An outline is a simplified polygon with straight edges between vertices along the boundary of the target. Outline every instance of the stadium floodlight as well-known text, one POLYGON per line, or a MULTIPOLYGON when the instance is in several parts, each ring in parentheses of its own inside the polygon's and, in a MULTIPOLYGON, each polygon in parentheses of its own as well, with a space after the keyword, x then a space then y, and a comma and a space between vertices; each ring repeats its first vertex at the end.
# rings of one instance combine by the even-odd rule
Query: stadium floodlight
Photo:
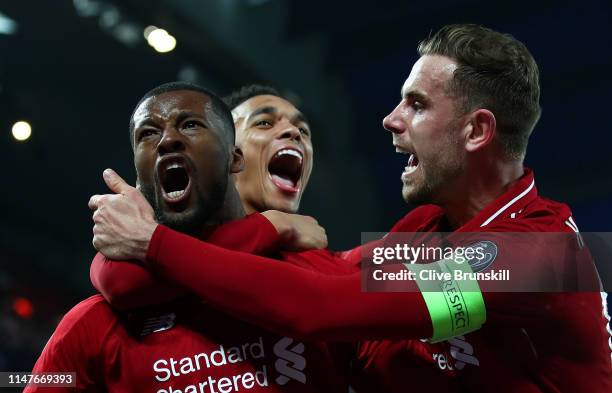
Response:
POLYGON ((7 16, 1 13, 0 14, 0 34, 4 34, 9 35, 14 34, 17 32, 18 28, 18 24, 13 20, 7 16))
POLYGON ((30 138, 32 132, 32 128, 30 124, 26 121, 19 121, 14 123, 12 127, 12 134, 14 138, 18 141, 24 141, 30 138))
POLYGON ((176 46, 176 39, 165 30, 160 28, 156 28, 154 29, 149 29, 145 29, 145 35, 148 43, 158 52, 162 53, 166 53, 172 51, 176 46))

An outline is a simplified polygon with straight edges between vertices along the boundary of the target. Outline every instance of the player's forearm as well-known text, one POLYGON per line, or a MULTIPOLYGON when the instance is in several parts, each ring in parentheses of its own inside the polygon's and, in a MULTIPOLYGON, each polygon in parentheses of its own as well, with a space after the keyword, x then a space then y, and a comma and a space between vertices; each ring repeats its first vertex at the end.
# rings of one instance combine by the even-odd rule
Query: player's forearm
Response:
POLYGON ((340 260, 344 264, 351 266, 359 267, 364 259, 364 256, 371 254, 373 248, 380 246, 382 240, 376 240, 374 241, 360 245, 354 248, 349 250, 341 251, 334 252, 334 256, 340 260))
POLYGON ((347 276, 330 276, 306 270, 270 259, 234 252, 203 243, 165 227, 161 226, 154 233, 148 255, 148 262, 162 275, 171 279, 203 299, 242 319, 279 333, 296 337, 338 340, 352 340, 378 338, 422 338, 431 336, 432 328, 427 309, 419 292, 405 293, 361 293, 361 277, 359 273, 347 276))
MULTIPOLYGON (((111 261, 98 252, 93 261, 90 270, 90 278, 93 285, 113 307, 120 309, 130 309, 168 302, 185 294, 185 290, 155 276, 142 265, 134 261, 111 261)), ((225 224, 212 234, 207 240, 211 243, 226 248, 257 254, 270 252, 278 246, 278 234, 272 224, 263 216, 259 214, 252 214, 246 218, 225 224)), ((169 245, 174 250, 181 246, 169 245)))
POLYGON ((166 303, 183 295, 187 292, 179 287, 155 276, 142 265, 134 261, 117 261, 109 260, 99 252, 94 258, 90 270, 90 278, 93 285, 114 308, 125 310, 157 304, 166 303))
POLYGON ((254 213, 242 219, 227 223, 221 226, 206 239, 206 242, 228 249, 258 255, 264 255, 273 252, 278 251, 280 244, 279 234, 271 222, 261 214, 254 213))

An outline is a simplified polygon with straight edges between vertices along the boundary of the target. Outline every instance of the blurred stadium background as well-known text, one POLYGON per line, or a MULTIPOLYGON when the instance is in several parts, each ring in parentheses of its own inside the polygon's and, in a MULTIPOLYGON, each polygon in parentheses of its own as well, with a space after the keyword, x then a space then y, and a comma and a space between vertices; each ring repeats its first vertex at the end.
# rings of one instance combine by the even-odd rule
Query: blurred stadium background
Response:
POLYGON ((530 48, 541 68, 543 116, 531 140, 527 164, 535 169, 541 194, 571 204, 581 231, 611 231, 612 203, 610 93, 612 89, 612 3, 608 1, 533 1, 493 2, 482 0, 393 1, 357 2, 257 0, 59 0, 53 1, 17 0, 0 2, 0 146, 2 150, 0 237, 0 371, 28 371, 63 313, 93 291, 87 274, 94 251, 91 245, 91 217, 86 205, 90 194, 106 192, 100 173, 109 166, 133 182, 134 174, 127 124, 134 105, 145 91, 161 83, 178 79, 200 83, 223 95, 248 82, 268 83, 291 95, 311 120, 316 153, 314 172, 303 202, 303 212, 316 216, 328 230, 332 249, 344 249, 360 243, 360 231, 383 231, 408 210, 401 199, 399 177, 406 159, 395 154, 380 120, 398 103, 400 88, 417 56, 415 46, 429 31, 448 23, 473 22, 513 34, 530 48), (28 121, 32 136, 18 142, 10 131, 16 121, 28 121), (158 31, 146 40, 143 32, 149 25, 164 28, 168 35, 158 31))

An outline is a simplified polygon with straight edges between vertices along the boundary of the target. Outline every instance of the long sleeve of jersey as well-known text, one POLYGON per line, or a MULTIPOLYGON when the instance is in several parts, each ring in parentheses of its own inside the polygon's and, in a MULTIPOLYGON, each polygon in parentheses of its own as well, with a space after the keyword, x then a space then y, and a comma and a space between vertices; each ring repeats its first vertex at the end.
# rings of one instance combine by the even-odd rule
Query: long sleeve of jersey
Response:
MULTIPOLYGON (((186 293, 184 289, 161 277, 154 275, 141 263, 137 261, 116 261, 108 259, 102 253, 97 253, 92 262, 90 270, 90 278, 93 285, 104 297, 110 304, 119 309, 129 309, 168 302, 186 293)), ((260 255, 275 250, 278 244, 278 235, 274 227, 263 215, 256 213, 250 215, 243 219, 228 223, 220 227, 208 237, 207 242, 225 248, 260 255)))
MULTIPOLYGON (((369 338, 421 338, 430 337, 432 333, 431 321, 423 299, 415 285, 411 292, 399 293, 362 293, 361 288, 361 274, 357 271, 352 274, 331 275, 305 269, 275 260, 228 250, 206 243, 159 225, 152 238, 147 258, 154 270, 210 303, 242 319, 272 331, 298 338, 342 340, 355 340, 369 338)), ((318 253, 311 253, 309 257, 316 257, 318 253)))
MULTIPOLYGON (((239 318, 281 334, 308 339, 343 340, 414 338, 430 338, 433 330, 431 319, 423 297, 413 280, 380 283, 380 287, 367 286, 370 292, 362 292, 363 275, 361 271, 354 269, 352 274, 338 274, 304 269, 291 263, 294 257, 290 252, 284 255, 285 264, 275 260, 223 249, 197 240, 160 225, 153 235, 146 260, 155 271, 208 302, 239 318)), ((546 325, 563 318, 570 310, 569 295, 559 292, 563 279, 550 281, 551 277, 568 278, 569 266, 575 263, 574 252, 564 248, 571 238, 562 236, 557 244, 530 236, 517 237, 504 233, 476 233, 462 235, 468 244, 486 237, 497 242, 498 254, 494 264, 497 269, 512 269, 513 281, 495 289, 491 282, 480 282, 486 307, 486 324, 510 326, 535 326, 546 325), (516 284, 530 284, 521 291, 511 287, 516 284), (546 293, 535 293, 539 288, 546 288, 546 293)), ((325 261, 314 259, 326 257, 336 259, 333 255, 310 252, 300 257, 309 259, 312 266, 322 265, 325 261)), ((386 265, 387 272, 392 273, 403 269, 402 265, 386 265)))

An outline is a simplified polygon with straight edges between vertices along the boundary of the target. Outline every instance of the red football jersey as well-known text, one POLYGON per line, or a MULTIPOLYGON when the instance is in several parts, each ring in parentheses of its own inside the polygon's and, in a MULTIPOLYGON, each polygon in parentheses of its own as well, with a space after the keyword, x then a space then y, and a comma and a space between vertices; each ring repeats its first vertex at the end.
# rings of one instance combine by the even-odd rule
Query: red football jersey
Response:
MULTIPOLYGON (((363 345, 362 356, 366 370, 369 364, 379 368, 388 366, 390 370, 408 372, 411 366, 408 361, 405 368, 395 362, 402 359, 401 350, 416 354, 417 361, 429 361, 431 366, 441 370, 411 375, 425 388, 430 387, 432 375, 454 387, 476 391, 612 391, 612 367, 606 318, 600 293, 484 293, 488 321, 479 331, 438 344, 411 342, 392 345, 370 342, 363 345)), ((423 299, 415 284, 403 287, 409 292, 383 293, 361 293, 361 273, 342 276, 332 276, 298 268, 256 256, 220 249, 159 226, 153 236, 147 258, 153 268, 213 304, 251 322, 290 336, 348 340, 382 338, 419 338, 432 337, 431 321, 423 299)), ((470 233, 487 232, 578 232, 567 206, 538 197, 531 171, 527 170, 526 174, 502 195, 456 232, 470 233)), ((448 230, 442 209, 434 206, 423 206, 410 213, 394 226, 393 232, 428 232, 448 230)), ((558 256, 553 248, 543 248, 544 254, 552 256, 550 263, 575 263, 572 253, 566 249, 558 256)), ((399 372, 383 374, 398 378, 394 381, 381 378, 381 384, 391 389, 400 381, 404 387, 419 385, 406 382, 399 372)), ((513 260, 501 246, 495 262, 496 267, 512 266, 513 260)), ((546 278, 547 271, 534 266, 532 274, 546 278)))
POLYGON ((76 372, 76 388, 27 387, 26 392, 46 391, 67 392, 71 391, 154 392, 229 392, 247 391, 260 392, 345 392, 346 388, 342 381, 342 372, 334 368, 331 361, 332 354, 324 344, 305 343, 286 337, 280 337, 237 320, 193 300, 183 300, 179 303, 136 314, 122 315, 115 312, 99 294, 81 302, 65 315, 34 367, 33 372, 76 372))
MULTIPOLYGON (((585 293, 523 294, 499 294, 500 300, 504 295, 508 305, 503 309, 505 324, 486 325, 478 331, 435 344, 417 340, 391 341, 369 341, 362 343, 359 353, 360 383, 367 387, 375 381, 393 391, 400 392, 408 375, 413 382, 411 386, 416 390, 441 391, 531 392, 612 392, 612 343, 608 329, 609 317, 606 307, 606 293, 585 293), (394 370, 381 375, 380 369, 394 370), (433 380, 437 385, 432 389, 433 380)), ((538 196, 532 172, 528 169, 526 174, 511 188, 456 232, 559 232, 579 233, 568 206, 538 196)), ((439 232, 448 230, 442 209, 432 204, 414 209, 392 228, 391 232, 439 232)))
MULTIPOLYGON (((347 392, 347 370, 341 368, 345 362, 333 361, 344 355, 340 347, 332 347, 319 342, 304 342, 270 333, 229 316, 193 299, 182 298, 166 305, 130 312, 122 312, 112 309, 102 296, 96 295, 80 303, 67 313, 45 347, 33 370, 37 372, 63 371, 76 373, 77 391, 148 392, 168 393, 172 392, 225 393, 241 391, 266 392, 347 392)), ((223 245, 257 253, 277 240, 276 230, 262 215, 252 215, 243 220, 225 224, 212 234, 211 239, 225 239, 223 245), (258 228, 259 238, 249 236, 254 225, 258 228)), ((47 391, 66 392, 76 390, 72 388, 52 388, 29 386, 25 392, 47 391)), ((116 263, 113 269, 125 268, 133 272, 143 268, 127 263, 116 263)))

